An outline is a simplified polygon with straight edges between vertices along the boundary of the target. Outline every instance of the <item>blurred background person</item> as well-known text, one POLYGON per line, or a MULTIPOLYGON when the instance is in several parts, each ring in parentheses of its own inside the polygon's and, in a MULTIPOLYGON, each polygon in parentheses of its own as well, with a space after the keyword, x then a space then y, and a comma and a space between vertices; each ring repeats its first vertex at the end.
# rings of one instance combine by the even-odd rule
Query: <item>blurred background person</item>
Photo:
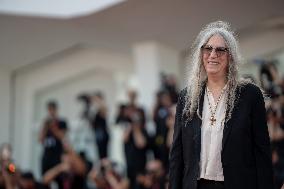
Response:
POLYGON ((153 114, 154 121, 156 128, 156 133, 154 139, 154 150, 155 158, 161 160, 166 171, 167 173, 168 167, 168 163, 169 149, 167 145, 167 143, 169 128, 167 124, 167 122, 171 114, 171 109, 170 109, 173 104, 172 99, 169 92, 165 91, 160 91, 157 95, 157 103, 154 109, 154 116, 153 114))
POLYGON ((117 169, 117 164, 116 164, 112 162, 108 159, 104 158, 99 161, 98 165, 93 167, 89 174, 89 178, 93 181, 95 182, 96 188, 97 189, 130 189, 129 186, 129 181, 121 171, 117 169))
POLYGON ((18 184, 19 172, 17 168, 16 170, 16 166, 13 161, 12 156, 12 149, 10 144, 6 143, 5 143, 1 145, 0 150, 0 166, 1 170, 0 175, 0 188, 3 189, 16 189, 18 188, 18 184))
POLYGON ((166 124, 168 128, 168 132, 166 144, 169 151, 170 150, 173 140, 174 127, 175 119, 176 109, 176 105, 172 106, 170 109, 170 113, 167 119, 166 124))
POLYGON ((87 93, 79 93, 81 94, 76 97, 76 101, 78 102, 78 115, 73 123, 72 128, 69 133, 70 142, 75 151, 79 153, 84 155, 86 159, 90 164, 96 159, 98 159, 97 145, 95 141, 95 138, 92 125, 92 117, 93 115, 91 111, 91 96, 87 93))
POLYGON ((274 177, 275 189, 280 189, 284 185, 283 180, 284 182, 284 163, 283 159, 280 158, 279 155, 277 147, 274 145, 272 145, 272 160, 274 171, 274 177))
POLYGON ((39 134, 39 139, 43 147, 43 152, 42 156, 41 167, 42 175, 44 175, 47 171, 55 166, 60 163, 61 156, 64 150, 63 148, 63 144, 62 143, 65 137, 65 135, 68 129, 66 121, 63 119, 58 117, 58 106, 56 102, 55 101, 51 101, 47 103, 47 107, 48 115, 44 122, 41 130, 39 134))
POLYGON ((130 122, 129 114, 129 110, 126 104, 120 104, 119 107, 118 112, 116 116, 116 120, 115 122, 116 124, 121 126, 122 127, 127 127, 127 126, 130 122))
POLYGON ((102 159, 108 157, 109 134, 107 122, 107 109, 102 92, 98 91, 91 97, 91 101, 93 104, 95 108, 95 112, 93 117, 91 121, 91 123, 94 133, 98 151, 99 155, 99 158, 102 159))
POLYGON ((275 62, 271 61, 269 61, 263 63, 260 68, 260 79, 261 85, 262 87, 265 91, 271 98, 275 98, 279 96, 282 92, 281 88, 279 85, 281 81, 279 74, 276 67, 275 62))
POLYGON ((46 185, 35 180, 34 176, 32 172, 25 172, 20 174, 19 183, 19 189, 50 189, 50 187, 46 185))
POLYGON ((166 176, 165 171, 163 167, 163 163, 159 160, 150 160, 146 165, 145 174, 139 174, 137 177, 138 187, 136 188, 141 189, 165 189, 166 180, 166 176))
POLYGON ((167 91, 169 93, 172 103, 176 104, 178 99, 178 91, 176 77, 172 74, 163 74, 162 77, 162 85, 161 90, 163 91, 167 91))
POLYGON ((125 130, 123 134, 124 147, 125 153, 125 157, 127 169, 127 175, 130 181, 130 188, 133 189, 137 188, 136 181, 136 176, 144 171, 146 163, 147 149, 147 133, 145 127, 146 122, 145 117, 145 113, 143 109, 139 107, 136 103, 136 99, 137 95, 135 91, 128 91, 129 100, 129 104, 127 106, 128 118, 130 121, 125 130))
POLYGON ((85 189, 86 187, 86 176, 88 169, 86 161, 81 156, 76 153, 70 145, 65 141, 63 145, 64 147, 64 153, 62 153, 60 163, 48 170, 43 176, 43 183, 49 186, 52 182, 56 182, 58 186, 57 185, 58 189, 85 189))

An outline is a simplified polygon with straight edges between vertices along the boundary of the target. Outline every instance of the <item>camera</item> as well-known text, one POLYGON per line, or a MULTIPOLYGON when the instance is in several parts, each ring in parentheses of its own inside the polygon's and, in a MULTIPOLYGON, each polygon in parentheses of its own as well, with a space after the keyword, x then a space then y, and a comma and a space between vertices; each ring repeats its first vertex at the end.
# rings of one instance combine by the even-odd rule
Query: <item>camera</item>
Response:
POLYGON ((16 165, 13 163, 11 162, 7 164, 6 167, 6 171, 10 174, 15 174, 16 172, 16 165))
POLYGON ((7 172, 8 174, 12 174, 11 175, 16 173, 16 165, 12 162, 7 163, 1 162, 0 170, 1 168, 1 170, 5 170, 5 172, 7 172))

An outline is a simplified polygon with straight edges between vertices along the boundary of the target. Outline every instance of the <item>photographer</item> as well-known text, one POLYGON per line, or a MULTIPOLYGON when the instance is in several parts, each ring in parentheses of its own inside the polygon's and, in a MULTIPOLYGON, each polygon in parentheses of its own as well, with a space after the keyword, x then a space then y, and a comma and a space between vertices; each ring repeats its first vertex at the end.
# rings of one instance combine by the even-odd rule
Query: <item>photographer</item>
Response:
POLYGON ((151 160, 153 161, 149 161, 146 166, 146 173, 143 175, 140 174, 137 178, 138 185, 138 189, 165 189, 165 181, 166 183, 165 173, 162 162, 159 160, 151 160))
POLYGON ((129 188, 129 184, 127 179, 122 177, 122 174, 119 174, 118 171, 116 171, 113 163, 108 160, 108 159, 105 158, 101 160, 98 167, 93 169, 89 174, 89 178, 93 181, 95 182, 96 186, 97 189, 127 189, 129 188))
POLYGON ((125 124, 125 129, 123 135, 123 139, 125 151, 125 155, 127 168, 127 175, 130 181, 130 188, 133 189, 136 187, 136 176, 144 171, 146 162, 147 143, 148 137, 145 127, 146 125, 145 113, 143 109, 136 104, 136 100, 137 94, 134 90, 128 91, 129 102, 127 106, 125 111, 127 116, 128 124, 125 124))
POLYGON ((55 166, 60 163, 60 159, 63 152, 62 140, 63 140, 67 131, 67 124, 65 120, 59 118, 57 110, 58 108, 57 104, 55 101, 51 101, 47 103, 48 116, 44 122, 42 129, 39 135, 39 140, 43 146, 44 148, 42 158, 41 166, 42 175, 44 175, 47 171, 55 166))
POLYGON ((172 102, 171 97, 169 92, 165 91, 159 91, 157 95, 157 103, 154 109, 154 113, 153 118, 155 123, 156 129, 156 133, 154 139, 154 152, 155 158, 161 160, 165 169, 168 170, 168 164, 169 148, 167 142, 170 128, 168 125, 168 120, 170 119, 171 113, 172 102))
POLYGON ((43 183, 49 185, 51 182, 56 181, 59 189, 81 189, 85 188, 85 176, 87 172, 87 166, 85 161, 70 147, 68 143, 64 142, 63 147, 64 145, 64 152, 61 157, 61 163, 60 163, 46 172, 43 176, 43 183))
POLYGON ((96 111, 94 116, 92 120, 91 119, 91 123, 94 133, 98 151, 100 160, 101 159, 106 158, 108 155, 109 132, 108 130, 107 119, 107 109, 105 101, 103 94, 99 91, 92 96, 92 102, 97 111, 96 111))
POLYGON ((32 173, 30 172, 24 172, 26 173, 21 173, 19 180, 19 183, 20 189, 49 189, 49 187, 48 186, 36 181, 32 173))
POLYGON ((17 187, 18 176, 19 177, 17 170, 16 172, 16 167, 12 160, 12 150, 10 145, 8 144, 2 144, 0 150, 1 155, 0 160, 0 166, 1 170, 0 175, 0 189, 16 189, 17 187))

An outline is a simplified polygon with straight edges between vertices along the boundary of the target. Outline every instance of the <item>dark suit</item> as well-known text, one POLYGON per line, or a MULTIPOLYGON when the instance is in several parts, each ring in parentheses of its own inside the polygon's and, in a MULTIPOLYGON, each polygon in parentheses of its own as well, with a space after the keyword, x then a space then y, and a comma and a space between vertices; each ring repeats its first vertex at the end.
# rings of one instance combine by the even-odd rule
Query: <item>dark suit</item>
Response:
MULTIPOLYGON (((223 133, 221 159, 223 169, 225 188, 228 189, 273 189, 273 179, 270 144, 266 121, 265 109, 263 97, 259 88, 252 84, 248 84, 237 88, 237 96, 239 96, 235 102, 235 106, 232 113, 232 117, 225 123, 223 133)), ((170 172, 169 176, 170 182, 169 189, 197 189, 197 180, 200 170, 199 164, 200 160, 201 138, 201 128, 202 120, 196 114, 190 122, 183 114, 183 109, 185 104, 186 88, 180 94, 177 106, 173 143, 170 155, 170 172)), ((203 102, 204 100, 205 85, 203 85, 203 91, 200 100, 199 114, 202 115, 203 102)))

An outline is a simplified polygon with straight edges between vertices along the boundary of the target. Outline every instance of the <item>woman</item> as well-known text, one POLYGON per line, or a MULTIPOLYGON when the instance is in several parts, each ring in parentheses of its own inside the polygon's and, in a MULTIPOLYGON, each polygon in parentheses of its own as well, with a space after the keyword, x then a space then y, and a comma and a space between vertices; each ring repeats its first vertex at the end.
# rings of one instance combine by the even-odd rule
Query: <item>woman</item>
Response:
POLYGON ((180 93, 176 111, 176 116, 173 142, 170 154, 170 160, 169 189, 176 189, 273 189, 271 155, 269 137, 267 128, 263 95, 260 89, 255 85, 248 81, 243 81, 238 79, 238 66, 241 62, 237 42, 228 24, 221 21, 208 24, 199 34, 193 47, 192 62, 192 67, 187 88, 180 93))

